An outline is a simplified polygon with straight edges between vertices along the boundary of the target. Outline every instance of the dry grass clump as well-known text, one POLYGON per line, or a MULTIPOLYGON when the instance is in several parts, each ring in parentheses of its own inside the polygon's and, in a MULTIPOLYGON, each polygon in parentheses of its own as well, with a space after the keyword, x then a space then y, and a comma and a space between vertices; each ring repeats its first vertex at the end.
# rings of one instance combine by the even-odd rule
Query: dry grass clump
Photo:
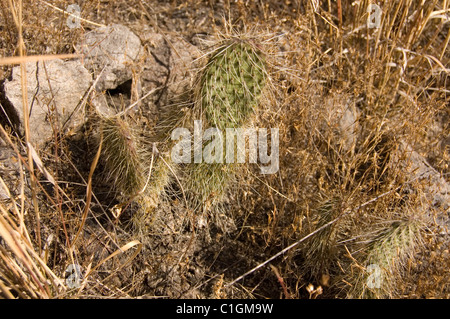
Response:
POLYGON ((201 206, 210 207, 222 201, 226 190, 233 181, 236 174, 242 170, 242 164, 238 164, 238 154, 244 151, 237 144, 238 137, 234 137, 232 150, 234 153, 232 163, 228 159, 230 148, 227 143, 227 129, 237 129, 249 127, 254 116, 259 110, 260 100, 267 82, 268 73, 264 55, 251 39, 247 39, 248 35, 223 35, 224 39, 219 40, 212 51, 207 54, 207 63, 198 73, 198 77, 194 89, 192 114, 188 115, 184 121, 188 126, 193 127, 188 121, 205 121, 199 129, 203 131, 210 128, 217 129, 218 135, 211 136, 220 144, 216 147, 206 140, 200 141, 201 149, 196 150, 195 141, 191 163, 187 165, 185 177, 186 188, 190 194, 189 199, 195 209, 201 206), (213 146, 213 150, 209 157, 207 150, 213 146), (196 154, 200 153, 202 158, 198 160, 196 154))
MULTIPOLYGON (((342 230, 342 221, 340 221, 328 227, 327 227, 320 231, 308 241, 305 244, 305 261, 304 266, 306 270, 317 276, 326 273, 330 267, 330 264, 336 256, 336 251, 337 243, 341 234, 338 233, 342 230)), ((312 222, 315 226, 318 229, 331 222, 342 213, 338 200, 334 199, 331 199, 326 201, 318 207, 318 211, 313 213, 313 218, 318 219, 312 222)))
POLYGON ((128 197, 137 195, 142 189, 145 182, 145 178, 144 174, 145 170, 143 166, 144 152, 143 143, 139 142, 140 137, 126 121, 118 117, 116 118, 106 118, 101 122, 102 148, 103 155, 102 157, 106 164, 105 170, 112 183, 123 195, 128 197))

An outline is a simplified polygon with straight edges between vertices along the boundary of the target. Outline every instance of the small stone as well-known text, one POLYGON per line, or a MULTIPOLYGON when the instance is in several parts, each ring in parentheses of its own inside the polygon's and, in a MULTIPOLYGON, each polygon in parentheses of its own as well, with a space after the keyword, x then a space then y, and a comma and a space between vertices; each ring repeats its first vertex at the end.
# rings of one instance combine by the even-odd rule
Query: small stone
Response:
POLYGON ((83 54, 85 66, 94 73, 94 79, 103 71, 94 88, 98 91, 113 89, 132 78, 132 65, 139 60, 143 51, 140 39, 125 26, 117 24, 98 28, 86 34, 82 42, 75 47, 77 51, 83 54))

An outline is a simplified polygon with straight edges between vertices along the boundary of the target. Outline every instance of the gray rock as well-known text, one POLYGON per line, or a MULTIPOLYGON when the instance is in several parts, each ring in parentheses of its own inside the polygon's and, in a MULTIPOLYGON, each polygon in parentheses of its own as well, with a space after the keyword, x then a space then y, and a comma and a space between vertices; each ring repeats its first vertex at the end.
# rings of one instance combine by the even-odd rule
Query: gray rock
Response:
POLYGON ((132 65, 139 60, 143 51, 140 39, 126 27, 122 25, 114 24, 113 25, 99 28, 87 33, 81 43, 76 46, 76 50, 84 56, 84 62, 86 67, 94 73, 94 79, 103 71, 96 85, 95 90, 100 91, 116 88, 119 85, 132 78, 132 65))
POLYGON ((416 182, 421 182, 423 186, 423 194, 422 207, 416 207, 437 223, 441 228, 441 234, 450 234, 450 186, 442 176, 429 164, 425 158, 415 151, 407 144, 403 143, 396 154, 394 152, 394 165, 397 165, 408 175, 412 185, 416 182))
MULTIPOLYGON (((83 110, 79 107, 84 95, 88 90, 92 82, 92 78, 90 74, 83 66, 79 60, 65 61, 58 59, 42 62, 31 62, 26 64, 27 88, 29 115, 30 139, 33 144, 37 145, 41 145, 53 136, 52 120, 54 126, 60 129, 67 129, 78 125, 82 123, 84 117, 83 110)), ((24 133, 24 119, 22 98, 21 77, 20 66, 12 68, 12 81, 6 80, 4 84, 5 91, 5 95, 14 108, 13 112, 16 113, 20 122, 19 128, 22 134, 24 133)))
MULTIPOLYGON (((92 95, 90 102, 96 108, 97 112, 105 116, 112 116, 134 102, 139 101, 132 110, 142 109, 148 118, 155 119, 155 113, 161 114, 165 111, 155 109, 155 105, 165 108, 166 104, 176 108, 175 104, 179 103, 180 97, 193 83, 198 67, 197 59, 203 54, 197 48, 180 37, 168 34, 164 35, 144 27, 138 31, 140 42, 143 46, 142 51, 135 50, 135 60, 130 59, 122 65, 124 69, 117 68, 116 62, 107 60, 113 56, 111 52, 96 61, 92 68, 97 75, 104 66, 106 66, 96 88, 97 92, 92 95), (113 89, 131 79, 130 96, 124 95, 117 100, 117 96, 98 91, 108 89, 113 89), (108 82, 102 77, 114 78, 117 74, 118 78, 112 82, 108 82), (154 92, 141 101, 137 100, 149 92, 154 92)), ((123 28, 120 26, 114 25, 114 30, 123 28)), ((92 59, 88 54, 86 61, 92 59)), ((96 35, 103 29, 96 30, 96 35)), ((126 48, 122 49, 129 50, 129 43, 126 48)), ((113 48, 118 48, 115 42, 113 48)))
MULTIPOLYGON (((202 55, 199 49, 182 38, 178 36, 169 34, 164 35, 147 29, 142 31, 140 36, 146 48, 146 56, 141 73, 142 86, 146 92, 158 87, 164 87, 167 89, 165 92, 167 96, 175 99, 186 91, 186 87, 192 87, 200 63, 199 59, 202 55)), ((161 101, 163 103, 168 101, 161 101)))

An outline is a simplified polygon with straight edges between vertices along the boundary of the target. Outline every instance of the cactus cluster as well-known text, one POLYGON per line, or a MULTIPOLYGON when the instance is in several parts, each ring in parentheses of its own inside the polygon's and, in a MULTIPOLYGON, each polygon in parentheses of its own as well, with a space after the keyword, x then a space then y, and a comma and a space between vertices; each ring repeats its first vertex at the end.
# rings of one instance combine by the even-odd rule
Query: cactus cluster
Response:
POLYGON ((165 153, 160 153, 156 154, 148 149, 148 146, 137 130, 125 119, 118 117, 111 117, 101 119, 101 133, 103 137, 102 156, 106 171, 107 178, 113 182, 115 189, 123 200, 127 201, 133 198, 142 206, 142 210, 146 212, 157 206, 161 195, 170 181, 170 171, 168 167, 170 161, 165 153))
MULTIPOLYGON (((343 220, 340 220, 335 223, 327 227, 320 231, 308 241, 306 242, 305 251, 305 267, 310 270, 313 275, 323 274, 325 270, 329 268, 335 256, 337 250, 336 246, 339 238, 344 228, 343 220)), ((313 222, 317 228, 324 226, 339 216, 342 212, 340 209, 340 202, 337 197, 328 199, 320 205, 314 215, 315 220, 313 222)))
MULTIPOLYGON (((204 126, 219 128, 224 134, 226 128, 235 128, 244 126, 248 124, 257 107, 267 80, 265 61, 261 52, 250 42, 234 38, 225 41, 213 51, 209 55, 208 61, 199 74, 194 91, 193 116, 204 120, 204 126)), ((146 198, 143 202, 157 204, 159 196, 164 190, 169 181, 170 171, 167 167, 168 156, 163 160, 155 156, 149 183, 147 183, 148 169, 150 165, 151 153, 147 150, 143 139, 132 128, 128 121, 119 117, 103 118, 101 127, 103 138, 103 156, 108 172, 116 187, 124 197, 131 198, 139 194, 146 198), (144 189, 146 194, 140 194, 144 189)), ((186 174, 186 189, 193 195, 189 198, 193 207, 208 206, 221 200, 227 186, 235 175, 237 164, 224 163, 192 163, 187 165, 186 174)), ((162 121, 173 121, 162 114, 162 121)), ((162 132, 158 138, 167 137, 166 132, 162 132)), ((137 202, 142 202, 142 198, 137 198, 137 202)), ((171 146, 164 143, 163 148, 171 146)))
MULTIPOLYGON (((255 112, 259 103, 262 93, 267 81, 267 74, 265 61, 261 51, 248 41, 237 39, 230 39, 210 53, 208 62, 200 74, 195 97, 195 113, 206 120, 206 125, 217 128, 225 134, 226 128, 237 128, 247 125, 255 112)), ((190 199, 195 207, 200 203, 207 207, 221 201, 227 186, 236 174, 237 163, 222 163, 193 163, 189 165, 187 177, 187 187, 194 196, 190 199)))

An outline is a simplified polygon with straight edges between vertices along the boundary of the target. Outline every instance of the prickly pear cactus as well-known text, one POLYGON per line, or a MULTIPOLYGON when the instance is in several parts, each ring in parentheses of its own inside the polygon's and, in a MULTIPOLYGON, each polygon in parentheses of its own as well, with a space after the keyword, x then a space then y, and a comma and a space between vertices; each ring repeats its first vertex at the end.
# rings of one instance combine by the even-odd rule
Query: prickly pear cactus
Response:
POLYGON ((265 63, 263 58, 261 52, 249 43, 239 40, 231 40, 213 52, 204 70, 201 78, 199 94, 197 101, 201 102, 201 107, 210 125, 222 129, 240 126, 245 122, 254 110, 257 105, 266 81, 266 76, 265 63))
MULTIPOLYGON (((258 106, 259 100, 267 80, 266 64, 262 54, 255 46, 248 42, 238 39, 230 39, 210 54, 209 60, 200 75, 196 92, 196 113, 206 119, 205 127, 216 127, 224 133, 226 128, 238 128, 247 125, 258 106)), ((193 163, 188 167, 187 188, 195 194, 191 200, 194 205, 203 204, 203 207, 213 205, 221 201, 229 183, 233 180, 238 168, 236 163, 221 163, 193 163)))

